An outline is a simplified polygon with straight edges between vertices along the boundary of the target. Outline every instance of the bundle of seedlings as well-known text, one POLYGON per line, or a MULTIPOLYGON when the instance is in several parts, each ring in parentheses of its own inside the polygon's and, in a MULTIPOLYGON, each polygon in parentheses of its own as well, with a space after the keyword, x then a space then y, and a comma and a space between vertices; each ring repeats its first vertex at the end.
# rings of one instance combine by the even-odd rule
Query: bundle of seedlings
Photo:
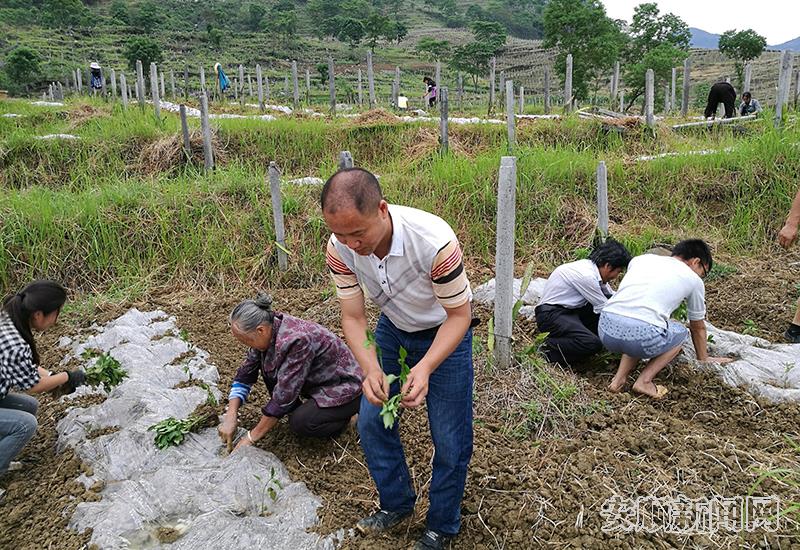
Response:
POLYGON ((180 420, 170 417, 150 426, 147 431, 155 431, 154 442, 157 448, 162 450, 170 446, 177 446, 182 444, 188 434, 196 432, 203 428, 213 426, 217 424, 218 416, 215 407, 207 400, 204 404, 200 406, 190 415, 186 419, 180 420))
POLYGON ((88 350, 82 355, 86 358, 97 357, 96 362, 85 371, 86 383, 92 387, 96 387, 102 385, 106 393, 121 383, 123 379, 128 377, 127 371, 122 368, 120 363, 108 353, 102 353, 92 350, 88 350))

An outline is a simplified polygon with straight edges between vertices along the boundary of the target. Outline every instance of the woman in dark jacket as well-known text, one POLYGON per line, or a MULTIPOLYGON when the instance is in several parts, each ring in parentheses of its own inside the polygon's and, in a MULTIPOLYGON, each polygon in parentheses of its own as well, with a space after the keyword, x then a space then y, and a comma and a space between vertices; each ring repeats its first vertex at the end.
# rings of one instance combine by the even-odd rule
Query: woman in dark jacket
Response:
POLYGON ((359 409, 363 376, 359 366, 346 344, 329 330, 315 323, 296 318, 284 313, 272 311, 272 297, 262 294, 256 299, 241 302, 230 315, 231 332, 236 339, 250 348, 243 365, 238 370, 231 388, 227 411, 219 428, 220 435, 230 447, 238 427, 237 416, 238 410, 246 401, 254 384, 261 374, 271 398, 262 409, 263 416, 258 424, 250 429, 236 446, 249 445, 259 440, 276 425, 281 417, 288 415, 290 428, 298 435, 325 438, 341 432, 359 409))

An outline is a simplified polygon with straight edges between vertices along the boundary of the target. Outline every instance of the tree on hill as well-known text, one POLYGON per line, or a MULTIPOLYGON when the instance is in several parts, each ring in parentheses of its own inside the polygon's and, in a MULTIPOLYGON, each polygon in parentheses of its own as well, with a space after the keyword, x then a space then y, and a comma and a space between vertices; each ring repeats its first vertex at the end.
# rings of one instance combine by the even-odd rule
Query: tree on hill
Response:
POLYGON ((573 57, 573 73, 572 80, 573 94, 576 99, 585 99, 589 97, 590 86, 595 93, 605 81, 610 69, 619 58, 626 41, 626 37, 617 23, 606 15, 605 8, 599 0, 550 0, 544 11, 544 30, 545 36, 544 47, 557 49, 555 67, 563 83, 565 78, 567 55, 571 53, 573 57))
POLYGON ((443 59, 447 58, 451 51, 452 45, 448 40, 440 40, 430 37, 422 37, 417 43, 414 50, 421 56, 432 61, 439 59, 443 59))
POLYGON ((159 44, 149 37, 134 37, 127 42, 123 54, 124 58, 128 61, 129 67, 135 71, 137 59, 141 61, 145 72, 147 72, 151 62, 160 63, 164 60, 159 44))
POLYGON ((148 34, 152 33, 156 28, 159 22, 160 15, 158 6, 153 2, 149 0, 145 0, 138 8, 133 15, 132 24, 136 29, 148 34))
POLYGON ((265 23, 272 28, 277 28, 278 32, 287 39, 292 37, 296 34, 297 24, 297 14, 295 10, 295 6, 293 0, 279 0, 270 8, 269 15, 269 21, 265 23))
POLYGON ((21 46, 10 52, 6 58, 5 63, 4 70, 9 79, 12 92, 24 89, 27 94, 30 84, 33 83, 40 71, 40 57, 38 53, 29 47, 21 46))
POLYGON ((744 79, 743 74, 744 64, 760 56, 766 45, 766 38, 760 35, 751 29, 739 31, 734 30, 727 31, 720 36, 718 47, 721 53, 727 57, 734 60, 735 69, 740 87, 743 86, 744 79))
POLYGON ((392 39, 392 31, 391 22, 389 18, 377 12, 373 12, 364 20, 365 38, 366 42, 369 46, 370 50, 374 52, 375 47, 381 39, 392 39))
POLYGON ((343 42, 347 42, 352 47, 358 45, 364 38, 366 31, 363 22, 354 18, 337 16, 335 20, 337 31, 336 38, 343 42))
POLYGON ((55 27, 65 27, 78 26, 89 20, 88 16, 89 12, 80 0, 46 0, 41 4, 45 22, 49 25, 55 27))
POLYGON ((628 108, 644 93, 646 70, 653 69, 655 77, 655 90, 659 90, 671 77, 671 68, 681 64, 688 55, 691 36, 688 26, 683 20, 671 13, 660 15, 656 3, 645 3, 635 7, 634 16, 629 31, 630 37, 625 52, 625 83, 630 90, 628 108))
POLYGON ((467 73, 472 78, 476 93, 479 76, 485 75, 488 69, 489 60, 503 50, 507 37, 505 28, 497 22, 478 21, 472 24, 474 40, 455 49, 450 60, 450 65, 453 69, 467 73))
POLYGON ((111 17, 122 23, 128 24, 130 21, 130 16, 127 3, 123 0, 114 0, 111 4, 110 9, 110 13, 111 17))
POLYGON ((247 21, 250 30, 256 31, 261 29, 263 20, 267 13, 267 8, 260 4, 248 4, 247 21))

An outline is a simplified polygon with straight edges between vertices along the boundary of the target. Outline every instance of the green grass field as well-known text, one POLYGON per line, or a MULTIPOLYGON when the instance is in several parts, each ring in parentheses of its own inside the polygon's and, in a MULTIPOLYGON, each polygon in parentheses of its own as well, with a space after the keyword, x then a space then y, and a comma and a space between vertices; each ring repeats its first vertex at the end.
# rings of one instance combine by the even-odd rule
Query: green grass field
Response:
MULTIPOLYGON (((356 163, 379 174, 388 200, 436 212, 455 226, 473 271, 487 273, 493 266, 497 170, 506 145, 503 125, 453 125, 450 155, 438 154, 435 123, 359 123, 346 119, 329 120, 283 117, 275 122, 229 119, 214 121, 221 164, 207 176, 197 159, 166 162, 153 153, 180 146, 178 117, 168 112, 158 124, 150 112, 76 99, 63 108, 34 107, 23 101, 0 101, 0 113, 18 113, 21 118, 0 118, 0 188, 3 225, 0 229, 0 284, 5 292, 33 277, 52 276, 81 289, 142 288, 176 282, 216 286, 277 280, 293 286, 311 286, 324 281, 323 252, 327 232, 318 208, 318 187, 283 185, 283 196, 291 255, 288 274, 275 271, 275 251, 266 168, 275 159, 287 179, 304 176, 328 177, 335 169, 339 151, 351 150, 356 163), (80 140, 38 140, 36 136, 61 132, 74 133, 80 140), (90 118, 74 119, 81 105, 94 111, 90 118)), ((706 238, 720 251, 733 255, 769 249, 798 184, 800 130, 793 114, 783 132, 773 130, 769 113, 763 119, 736 132, 728 128, 684 134, 638 128, 622 136, 608 132, 601 123, 573 118, 524 122, 518 128, 517 258, 520 266, 532 261, 544 270, 590 244, 595 226, 595 167, 601 159, 608 164, 612 233, 639 253, 656 242, 672 242, 689 235, 706 238), (675 156, 646 162, 634 161, 637 155, 715 149, 716 154, 675 156)))

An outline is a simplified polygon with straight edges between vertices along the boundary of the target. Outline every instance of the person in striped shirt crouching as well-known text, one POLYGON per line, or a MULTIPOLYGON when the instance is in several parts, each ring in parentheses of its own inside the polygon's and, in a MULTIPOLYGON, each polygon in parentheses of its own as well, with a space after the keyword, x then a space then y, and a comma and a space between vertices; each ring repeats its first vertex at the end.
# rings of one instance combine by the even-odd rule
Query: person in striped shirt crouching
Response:
POLYGON ((463 265, 462 254, 456 235, 445 221, 430 213, 385 202, 376 176, 358 167, 339 171, 326 182, 321 197, 323 217, 332 233, 327 246, 327 264, 334 281, 342 312, 342 331, 364 374, 363 392, 357 425, 368 466, 380 495, 380 510, 356 523, 362 533, 380 532, 395 526, 412 513, 416 499, 398 430, 399 421, 386 429, 380 413, 383 403, 401 391, 401 408, 417 408, 425 402, 435 451, 426 529, 416 544, 417 549, 440 549, 460 531, 460 511, 468 466, 473 450, 472 392, 473 388, 471 290, 463 265), (364 292, 381 310, 374 337, 381 359, 373 346, 365 346, 368 328, 364 292), (405 349, 410 373, 403 387, 396 381, 388 385, 385 374, 399 375, 401 348, 405 349))

